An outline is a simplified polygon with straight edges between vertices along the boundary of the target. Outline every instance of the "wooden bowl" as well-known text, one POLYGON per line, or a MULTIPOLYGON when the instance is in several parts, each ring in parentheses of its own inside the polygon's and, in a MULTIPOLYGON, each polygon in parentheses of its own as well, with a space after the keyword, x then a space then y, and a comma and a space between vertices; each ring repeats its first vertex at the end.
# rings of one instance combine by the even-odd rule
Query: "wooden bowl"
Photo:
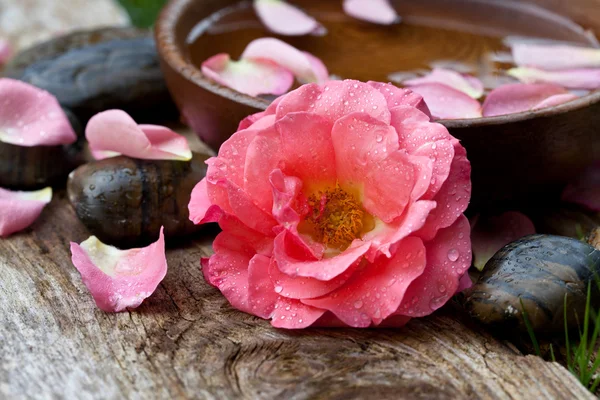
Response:
MULTIPOLYGON (((584 168, 600 158, 600 92, 596 91, 573 102, 541 110, 488 118, 441 121, 455 137, 459 138, 466 148, 473 167, 473 203, 480 205, 532 202, 556 193, 584 168)), ((248 96, 222 86, 206 78, 192 61, 187 41, 192 30, 204 29, 199 22, 228 6, 251 7, 250 2, 235 0, 172 0, 162 12, 155 29, 157 43, 166 80, 183 118, 200 137, 215 150, 235 131, 240 120, 249 115, 265 109, 270 102, 266 99, 248 96)), ((523 32, 541 32, 548 37, 590 43, 590 37, 579 25, 600 32, 600 0, 572 0, 568 2, 549 0, 517 1, 471 0, 397 0, 395 5, 405 20, 420 18, 441 18, 445 21, 458 22, 463 24, 478 23, 493 14, 495 21, 512 22, 523 32)), ((373 42, 366 24, 357 21, 358 27, 351 32, 331 32, 331 40, 351 38, 353 48, 368 48, 367 52, 355 52, 368 55, 366 60, 357 60, 357 70, 369 72, 369 58, 377 54, 378 44, 373 42)), ((294 3, 316 7, 322 4, 342 3, 341 1, 299 0, 294 3)), ((218 50, 220 42, 215 41, 202 56, 207 57, 226 50, 218 50)), ((303 39, 289 38, 290 44, 303 39)), ((433 51, 430 42, 427 51, 433 51)), ((300 47, 308 52, 312 48, 300 47)), ((252 38, 244 38, 246 44, 252 38)))

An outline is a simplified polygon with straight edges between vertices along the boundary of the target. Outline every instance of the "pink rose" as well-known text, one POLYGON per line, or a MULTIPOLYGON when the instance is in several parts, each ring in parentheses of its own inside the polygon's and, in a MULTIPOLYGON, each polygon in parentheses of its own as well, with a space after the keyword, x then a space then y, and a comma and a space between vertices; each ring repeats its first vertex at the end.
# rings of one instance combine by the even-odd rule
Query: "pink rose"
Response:
MULTIPOLYGON (((205 278, 222 292, 233 306, 245 312, 270 320, 274 327, 303 328, 310 326, 401 326, 411 318, 428 315, 446 303, 459 289, 459 283, 471 264, 470 226, 464 214, 471 195, 470 166, 465 150, 442 125, 430 121, 429 112, 420 95, 386 84, 346 80, 306 85, 278 99, 264 112, 253 115, 241 122, 239 129, 220 149, 218 156, 210 159, 207 177, 195 187, 189 207, 191 219, 196 223, 218 222, 223 231, 214 241, 214 255, 201 261, 205 278)), ((469 279, 462 279, 461 286, 468 285, 469 279)))

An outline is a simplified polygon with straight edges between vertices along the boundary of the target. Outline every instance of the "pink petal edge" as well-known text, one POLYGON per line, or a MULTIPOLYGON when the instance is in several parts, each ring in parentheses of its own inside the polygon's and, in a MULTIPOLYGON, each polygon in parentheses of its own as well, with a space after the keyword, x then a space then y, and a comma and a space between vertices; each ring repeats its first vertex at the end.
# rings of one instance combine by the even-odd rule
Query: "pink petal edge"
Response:
POLYGON ((90 119, 86 128, 86 135, 92 155, 97 159, 112 157, 122 154, 133 158, 157 160, 169 160, 188 161, 193 157, 186 138, 163 126, 151 125, 138 125, 128 114, 121 110, 109 110, 97 114, 90 119))
POLYGON ((475 99, 479 98, 483 95, 484 91, 483 83, 478 79, 473 76, 465 75, 459 73, 451 70, 440 68, 434 68, 430 73, 422 77, 408 80, 401 82, 406 86, 410 87, 430 83, 436 83, 443 84, 466 94, 475 99))
POLYGON ((298 79, 302 83, 321 83, 325 82, 329 79, 329 75, 324 65, 320 60, 313 56, 308 56, 303 52, 288 44, 278 39, 269 37, 257 39, 248 44, 241 57, 242 60, 261 61, 269 61, 292 72, 298 79))
POLYGON ((13 54, 13 49, 10 43, 6 40, 0 38, 0 65, 2 65, 9 61, 13 54))
POLYGON ((0 237, 5 237, 29 227, 39 216, 44 208, 52 200, 52 188, 47 188, 37 191, 29 192, 11 191, 6 189, 0 188, 0 237))
POLYGON ((479 118, 482 116, 481 105, 479 102, 466 94, 447 85, 438 83, 427 83, 409 87, 411 90, 423 97, 434 119, 458 119, 479 118))
POLYGON ((271 61, 262 59, 258 60, 248 59, 237 61, 232 61, 229 55, 224 53, 213 56, 202 63, 202 73, 211 79, 220 84, 245 94, 252 96, 265 95, 267 94, 278 95, 285 93, 292 87, 294 79, 292 73, 285 68, 276 64, 271 61))
POLYGON ((579 89, 594 90, 600 88, 600 68, 588 69, 574 69, 555 71, 545 71, 540 69, 521 67, 508 70, 507 74, 519 80, 524 83, 553 83, 569 89, 579 89))
POLYGON ((401 18, 397 13, 388 0, 344 0, 343 5, 344 12, 348 15, 354 18, 377 24, 385 25, 389 25, 400 22, 401 18))
POLYGON ((66 115, 55 97, 49 93, 24 82, 6 78, 0 78, 0 98, 3 104, 0 108, 0 142, 29 147, 40 146, 55 146, 75 143, 77 138, 66 115))
POLYGON ((545 104, 556 105, 556 100, 567 100, 567 97, 555 97, 551 100, 553 96, 569 94, 564 88, 554 84, 527 84, 517 83, 511 84, 503 85, 493 90, 487 97, 483 104, 483 117, 489 117, 517 113, 540 108, 545 104))
POLYGON ((280 35, 295 36, 299 36, 309 34, 318 30, 321 26, 316 20, 308 15, 299 8, 284 1, 278 0, 254 0, 253 4, 255 11, 263 23, 270 31, 280 35))
POLYGON ((563 70, 583 68, 596 68, 600 67, 600 49, 565 45, 553 45, 523 42, 511 44, 514 61, 518 66, 540 68, 548 71, 555 70, 563 70))
POLYGON ((105 312, 119 312, 137 307, 154 292, 167 273, 167 262, 165 254, 164 228, 161 229, 158 241, 144 248, 125 250, 120 250, 114 247, 105 245, 93 236, 80 244, 71 242, 72 263, 80 273, 84 283, 92 295, 98 307, 105 312))
POLYGON ((535 228, 533 223, 527 216, 518 212, 510 211, 498 216, 487 217, 477 216, 471 222, 471 237, 474 261, 474 265, 480 272, 496 252, 509 243, 528 235, 535 233, 535 228))

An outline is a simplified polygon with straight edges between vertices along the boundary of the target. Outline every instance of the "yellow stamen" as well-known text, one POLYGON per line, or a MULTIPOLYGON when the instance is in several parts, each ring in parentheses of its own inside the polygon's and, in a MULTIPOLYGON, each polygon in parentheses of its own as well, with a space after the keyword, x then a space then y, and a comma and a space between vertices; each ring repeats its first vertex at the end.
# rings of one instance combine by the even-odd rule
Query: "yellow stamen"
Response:
POLYGON ((360 233, 364 230, 365 224, 365 219, 370 217, 353 195, 336 185, 335 188, 317 192, 308 197, 309 212, 305 220, 308 230, 315 240, 325 245, 330 248, 334 248, 343 251, 351 244, 354 239, 358 238, 360 233))

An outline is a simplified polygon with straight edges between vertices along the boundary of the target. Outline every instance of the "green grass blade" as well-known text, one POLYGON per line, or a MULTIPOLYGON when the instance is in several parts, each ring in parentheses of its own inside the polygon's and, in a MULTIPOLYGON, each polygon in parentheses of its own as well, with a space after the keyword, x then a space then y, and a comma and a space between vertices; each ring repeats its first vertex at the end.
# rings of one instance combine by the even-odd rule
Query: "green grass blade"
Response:
POLYGON ((526 328, 531 340, 534 347, 535 352, 537 356, 541 357, 541 353, 538 341, 537 340, 536 336, 531 323, 529 319, 523 303, 522 298, 518 297, 521 305, 521 309, 523 316, 524 321, 526 328))
POLYGON ((569 338, 569 333, 567 315, 567 295, 565 292, 564 301, 564 308, 563 312, 565 336, 565 341, 567 361, 567 366, 569 370, 573 373, 574 373, 571 354, 571 348, 569 338))
POLYGON ((550 344, 550 350, 551 360, 554 362, 556 362, 555 354, 554 353, 553 346, 554 345, 550 344))

